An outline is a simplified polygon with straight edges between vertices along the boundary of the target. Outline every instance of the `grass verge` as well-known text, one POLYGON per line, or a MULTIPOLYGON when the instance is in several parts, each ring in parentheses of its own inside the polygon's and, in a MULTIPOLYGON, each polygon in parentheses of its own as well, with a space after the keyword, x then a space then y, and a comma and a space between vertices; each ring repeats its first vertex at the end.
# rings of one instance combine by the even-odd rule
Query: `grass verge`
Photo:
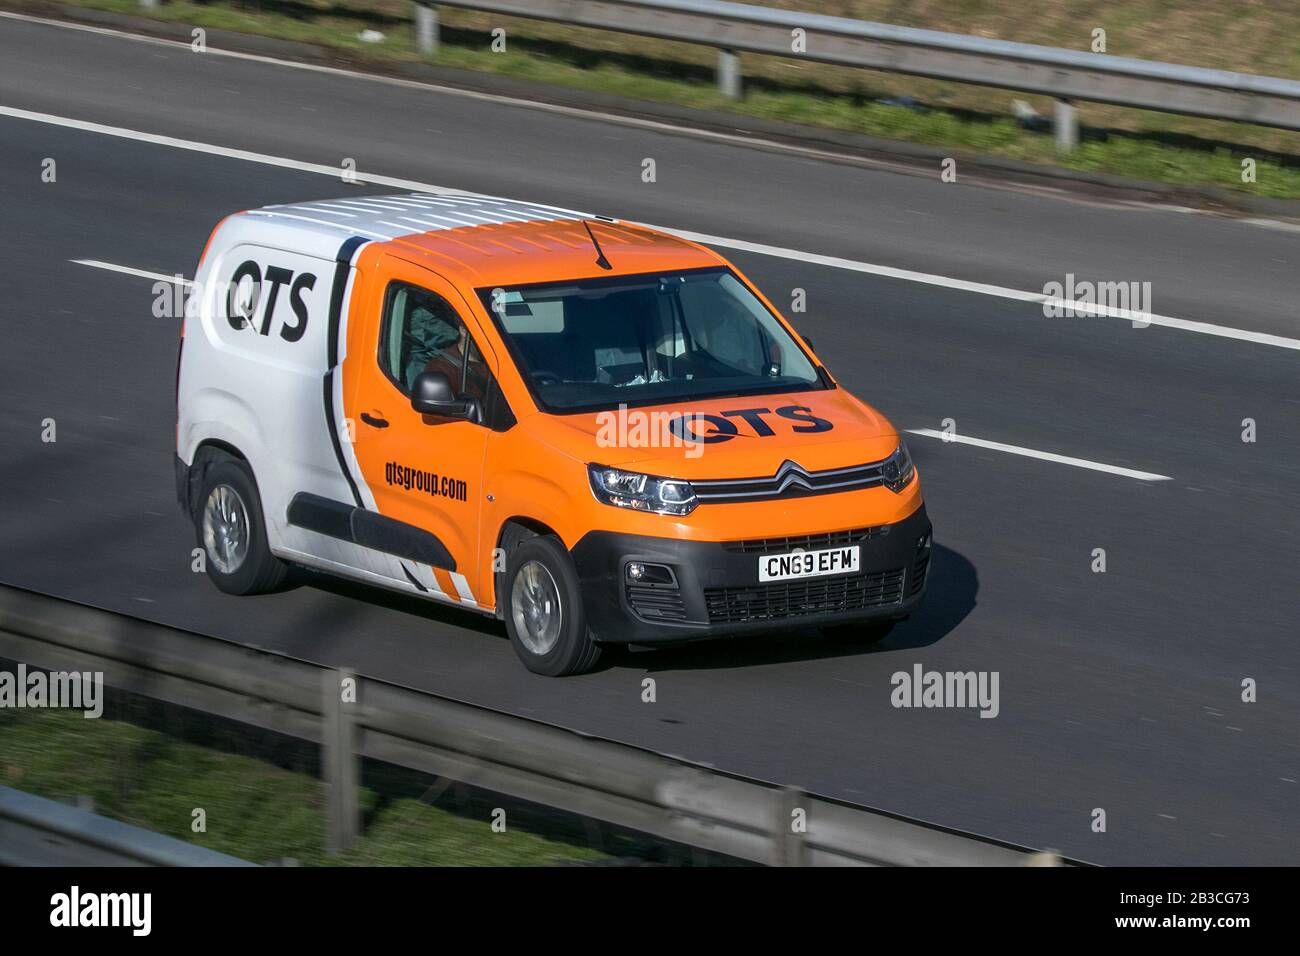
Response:
MULTIPOLYGON (((99 814, 255 862, 266 863, 291 859, 303 865, 547 866, 612 860, 609 854, 579 844, 584 832, 578 824, 554 827, 560 838, 524 828, 536 815, 507 809, 505 832, 492 832, 493 801, 480 796, 459 795, 455 809, 429 804, 429 779, 392 768, 368 768, 361 800, 366 820, 365 833, 351 852, 330 856, 324 845, 325 797, 323 784, 306 770, 312 760, 299 752, 281 766, 256 757, 203 746, 121 720, 84 718, 79 712, 51 710, 0 710, 0 784, 61 801, 88 795, 99 814), (194 809, 205 811, 206 833, 191 832, 194 809)), ((227 730, 221 732, 228 744, 232 739, 227 730)))

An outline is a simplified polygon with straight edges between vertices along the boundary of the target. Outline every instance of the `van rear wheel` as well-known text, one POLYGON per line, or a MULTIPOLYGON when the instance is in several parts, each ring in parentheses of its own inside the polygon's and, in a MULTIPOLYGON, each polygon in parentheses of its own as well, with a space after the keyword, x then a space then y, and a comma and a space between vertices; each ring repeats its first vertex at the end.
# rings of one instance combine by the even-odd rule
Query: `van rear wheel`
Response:
POLYGON ((587 627, 576 571, 566 550, 558 539, 552 536, 536 536, 523 542, 511 552, 503 593, 505 621, 512 645, 523 663, 530 671, 548 676, 567 676, 592 670, 602 650, 592 639, 587 627))
POLYGON ((206 572, 219 589, 229 594, 248 595, 273 591, 282 585, 287 575, 287 566, 270 552, 259 495, 251 472, 243 462, 231 459, 218 462, 207 469, 202 481, 194 517, 199 547, 203 550, 206 572))

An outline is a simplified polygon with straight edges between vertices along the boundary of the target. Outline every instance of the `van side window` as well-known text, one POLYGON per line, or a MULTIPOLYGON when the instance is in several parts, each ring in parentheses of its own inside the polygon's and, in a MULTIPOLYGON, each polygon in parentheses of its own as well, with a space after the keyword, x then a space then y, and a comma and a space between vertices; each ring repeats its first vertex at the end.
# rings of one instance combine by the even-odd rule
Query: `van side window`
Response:
POLYGON ((426 290, 400 283, 392 283, 387 291, 379 347, 380 367, 404 394, 410 395, 416 378, 425 371, 441 372, 447 377, 458 394, 466 394, 483 402, 487 395, 490 374, 481 354, 455 310, 444 298, 426 290))

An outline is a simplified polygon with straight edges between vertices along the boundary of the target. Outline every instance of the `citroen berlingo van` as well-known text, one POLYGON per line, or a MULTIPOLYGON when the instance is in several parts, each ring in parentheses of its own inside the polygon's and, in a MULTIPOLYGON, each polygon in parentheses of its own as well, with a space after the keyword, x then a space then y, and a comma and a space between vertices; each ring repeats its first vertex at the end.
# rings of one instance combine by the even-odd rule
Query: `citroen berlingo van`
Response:
POLYGON ((648 645, 810 626, 875 641, 919 606, 926 588, 932 536, 915 467, 898 432, 881 414, 847 392, 771 303, 731 263, 699 244, 638 225, 533 204, 470 195, 411 194, 298 203, 239 212, 218 223, 202 255, 184 325, 177 380, 176 489, 218 589, 247 595, 280 587, 290 565, 305 566, 501 618, 522 663, 542 675, 568 675, 591 669, 607 643, 648 645))

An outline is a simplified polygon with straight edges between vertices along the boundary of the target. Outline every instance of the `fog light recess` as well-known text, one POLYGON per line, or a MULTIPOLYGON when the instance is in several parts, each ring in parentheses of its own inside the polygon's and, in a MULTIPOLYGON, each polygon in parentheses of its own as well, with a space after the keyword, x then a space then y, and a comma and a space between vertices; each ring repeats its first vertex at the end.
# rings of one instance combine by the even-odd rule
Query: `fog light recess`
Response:
POLYGON ((627 564, 625 572, 627 581, 634 584, 675 585, 676 579, 671 569, 664 565, 632 561, 627 564))

